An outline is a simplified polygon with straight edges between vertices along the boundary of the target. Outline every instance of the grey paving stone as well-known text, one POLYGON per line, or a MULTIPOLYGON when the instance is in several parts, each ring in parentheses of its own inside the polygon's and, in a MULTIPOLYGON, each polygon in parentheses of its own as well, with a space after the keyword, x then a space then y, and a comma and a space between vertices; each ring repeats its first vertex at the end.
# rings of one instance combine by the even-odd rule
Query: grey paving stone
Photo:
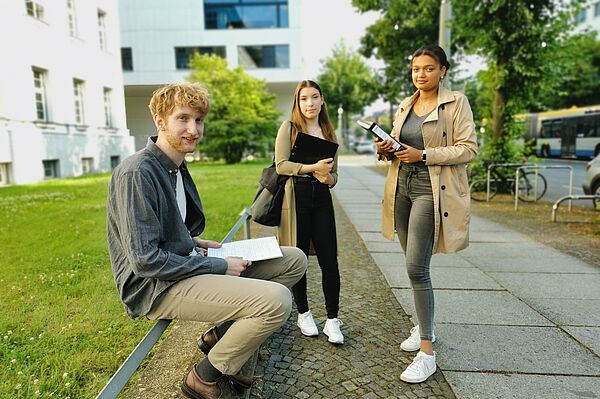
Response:
MULTIPOLYGON (((369 214, 361 213, 357 213, 351 216, 349 216, 349 218, 354 225, 358 222, 372 222, 379 225, 379 227, 381 222, 379 217, 374 214, 369 214)), ((381 239, 385 239, 382 237, 381 235, 381 239)), ((380 233, 380 228, 379 231, 380 233)))
POLYGON ((500 374, 480 373, 466 373, 445 371, 444 375, 450 383, 459 399, 488 399, 492 397, 496 399, 529 399, 533 398, 556 399, 600 398, 600 378, 596 377, 545 376, 539 375, 500 374))
POLYGON ((530 239, 523 235, 512 232, 506 231, 487 231, 477 231, 473 234, 474 233, 470 234, 470 243, 486 243, 484 242, 493 243, 499 243, 516 242, 531 241, 530 239))
POLYGON ((529 298, 576 299, 600 299, 600 274, 579 275, 577 274, 550 274, 528 273, 500 273, 494 272, 488 274, 504 287, 517 296, 525 299, 529 298))
POLYGON ((431 263, 430 264, 432 268, 439 267, 455 267, 466 268, 475 267, 472 263, 463 257, 459 254, 434 254, 431 259, 431 263))
POLYGON ((595 299, 559 299, 537 298, 527 298, 523 300, 541 314, 556 324, 561 325, 584 326, 591 326, 600 327, 600 300, 595 299))
MULTIPOLYGON (((476 268, 437 267, 439 268, 431 268, 430 272, 432 283, 434 289, 474 289, 503 290, 503 287, 491 278, 476 268)), ((388 278, 389 268, 381 267, 382 271, 388 280, 394 282, 390 284, 392 288, 410 288, 411 286, 409 278, 404 266, 397 266, 391 270, 388 278), (402 269, 398 271, 392 270, 397 268, 402 269)))
MULTIPOLYGON (((500 291, 477 291, 455 290, 434 290, 436 310, 435 319, 436 323, 471 324, 547 326, 554 326, 548 320, 509 293, 500 291)), ((414 315, 415 311, 412 290, 392 290, 409 314, 414 315)))
POLYGON ((392 253, 398 255, 402 253, 402 249, 399 242, 387 241, 383 242, 379 242, 369 241, 365 242, 368 250, 372 253, 392 253))
MULTIPOLYGON (((383 241, 390 242, 392 241, 388 240, 382 236, 380 232, 359 232, 359 234, 362 240, 366 242, 372 241, 374 242, 383 241)), ((395 235, 393 242, 399 243, 398 237, 396 236, 395 235)))
MULTIPOLYGON (((347 217, 351 220, 359 219, 360 218, 381 219, 381 210, 366 206, 362 205, 357 205, 359 206, 348 204, 343 207, 347 209, 356 208, 349 211, 349 212, 353 212, 347 217)), ((379 236, 381 237, 381 233, 379 236)))
POLYGON ((363 220, 358 220, 354 222, 354 225, 357 230, 363 232, 377 232, 381 231, 381 224, 379 220, 365 219, 361 219, 363 220))
MULTIPOLYGON (((442 267, 448 267, 471 268, 475 267, 472 263, 458 255, 436 254, 431 259, 431 268, 442 267)), ((381 253, 371 253, 372 257, 379 266, 400 266, 404 267, 405 263, 404 255, 400 254, 381 253)))
POLYGON ((533 258, 538 257, 544 257, 547 253, 548 248, 540 244, 533 242, 495 242, 489 243, 485 242, 471 242, 467 248, 460 252, 461 256, 466 258, 483 257, 490 257, 491 255, 502 258, 507 257, 533 258))
POLYGON ((553 323, 526 304, 508 292, 491 290, 442 290, 436 291, 437 319, 439 323, 490 324, 532 326, 553 326, 553 323))
POLYGON ((525 373, 591 376, 600 376, 600 359, 581 346, 558 328, 548 327, 536 327, 442 324, 437 324, 436 329, 436 348, 438 365, 443 370, 455 371, 525 373))
POLYGON ((510 232, 511 230, 506 227, 494 222, 472 215, 469 228, 471 232, 480 232, 484 231, 491 232, 495 231, 496 232, 510 232))
POLYGON ((576 338, 580 342, 596 354, 600 356, 600 327, 584 327, 564 326, 563 328, 570 334, 576 338))
POLYGON ((536 258, 529 257, 525 258, 515 256, 509 257, 498 257, 489 256, 485 257, 471 257, 467 259, 482 270, 492 272, 516 272, 539 273, 565 273, 588 274, 600 274, 600 268, 596 268, 573 258, 563 256, 557 257, 549 257, 543 256, 536 258))

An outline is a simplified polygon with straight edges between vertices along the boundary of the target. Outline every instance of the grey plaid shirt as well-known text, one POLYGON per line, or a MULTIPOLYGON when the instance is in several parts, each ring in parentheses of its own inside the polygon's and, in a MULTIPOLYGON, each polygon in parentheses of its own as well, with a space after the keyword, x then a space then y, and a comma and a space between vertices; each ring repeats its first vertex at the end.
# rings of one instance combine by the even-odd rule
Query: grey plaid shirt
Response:
POLYGON ((228 265, 224 259, 189 255, 195 245, 191 237, 201 234, 205 226, 205 219, 200 198, 184 161, 179 167, 155 145, 156 137, 152 137, 145 148, 124 160, 114 171, 110 182, 107 209, 107 239, 113 273, 119 293, 129 315, 135 317, 147 314, 160 294, 176 282, 201 274, 225 274, 228 265), (176 198, 176 173, 182 174, 187 203, 187 216, 184 224, 180 214, 176 198))

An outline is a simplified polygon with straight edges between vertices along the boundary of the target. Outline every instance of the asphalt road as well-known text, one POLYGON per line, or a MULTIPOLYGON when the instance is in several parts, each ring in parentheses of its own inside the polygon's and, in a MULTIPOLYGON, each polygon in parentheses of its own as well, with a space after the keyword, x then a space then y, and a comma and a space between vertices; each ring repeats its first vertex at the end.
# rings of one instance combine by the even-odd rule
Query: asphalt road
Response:
MULTIPOLYGON (((569 176, 570 170, 567 168, 548 168, 539 171, 546 179, 548 187, 547 191, 542 200, 554 203, 558 199, 569 194, 569 176)), ((584 195, 582 188, 582 184, 584 180, 586 172, 586 166, 589 161, 584 160, 545 159, 541 165, 547 166, 552 165, 564 167, 572 167, 573 176, 572 195, 584 195)), ((580 207, 592 208, 592 202, 581 200, 579 201, 573 201, 573 206, 580 207)))

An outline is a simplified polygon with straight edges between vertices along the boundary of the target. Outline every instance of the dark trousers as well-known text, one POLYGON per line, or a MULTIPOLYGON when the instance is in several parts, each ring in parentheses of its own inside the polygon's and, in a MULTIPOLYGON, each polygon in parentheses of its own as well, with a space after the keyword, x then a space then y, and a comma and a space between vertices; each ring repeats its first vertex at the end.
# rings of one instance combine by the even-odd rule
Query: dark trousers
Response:
MULTIPOLYGON (((334 210, 330 191, 328 186, 312 178, 294 177, 294 185, 296 208, 297 236, 297 245, 308 257, 311 240, 322 272, 322 284, 325 300, 327 318, 337 318, 339 307, 340 285, 340 277, 337 258, 337 242, 334 210)), ((307 295, 307 281, 306 273, 292 289, 293 296, 299 313, 306 313, 309 309, 307 295)))

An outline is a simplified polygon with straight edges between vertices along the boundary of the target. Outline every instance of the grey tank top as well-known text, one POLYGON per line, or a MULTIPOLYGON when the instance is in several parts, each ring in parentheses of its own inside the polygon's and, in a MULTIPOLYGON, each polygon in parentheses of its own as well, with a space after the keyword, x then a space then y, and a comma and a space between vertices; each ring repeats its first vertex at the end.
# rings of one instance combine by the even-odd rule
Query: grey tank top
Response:
MULTIPOLYGON (((404 143, 419 150, 424 150, 424 145, 421 128, 422 124, 432 111, 422 116, 417 116, 412 107, 401 129, 400 134, 400 142, 404 143)), ((413 164, 413 166, 426 167, 424 161, 420 161, 413 164)))

